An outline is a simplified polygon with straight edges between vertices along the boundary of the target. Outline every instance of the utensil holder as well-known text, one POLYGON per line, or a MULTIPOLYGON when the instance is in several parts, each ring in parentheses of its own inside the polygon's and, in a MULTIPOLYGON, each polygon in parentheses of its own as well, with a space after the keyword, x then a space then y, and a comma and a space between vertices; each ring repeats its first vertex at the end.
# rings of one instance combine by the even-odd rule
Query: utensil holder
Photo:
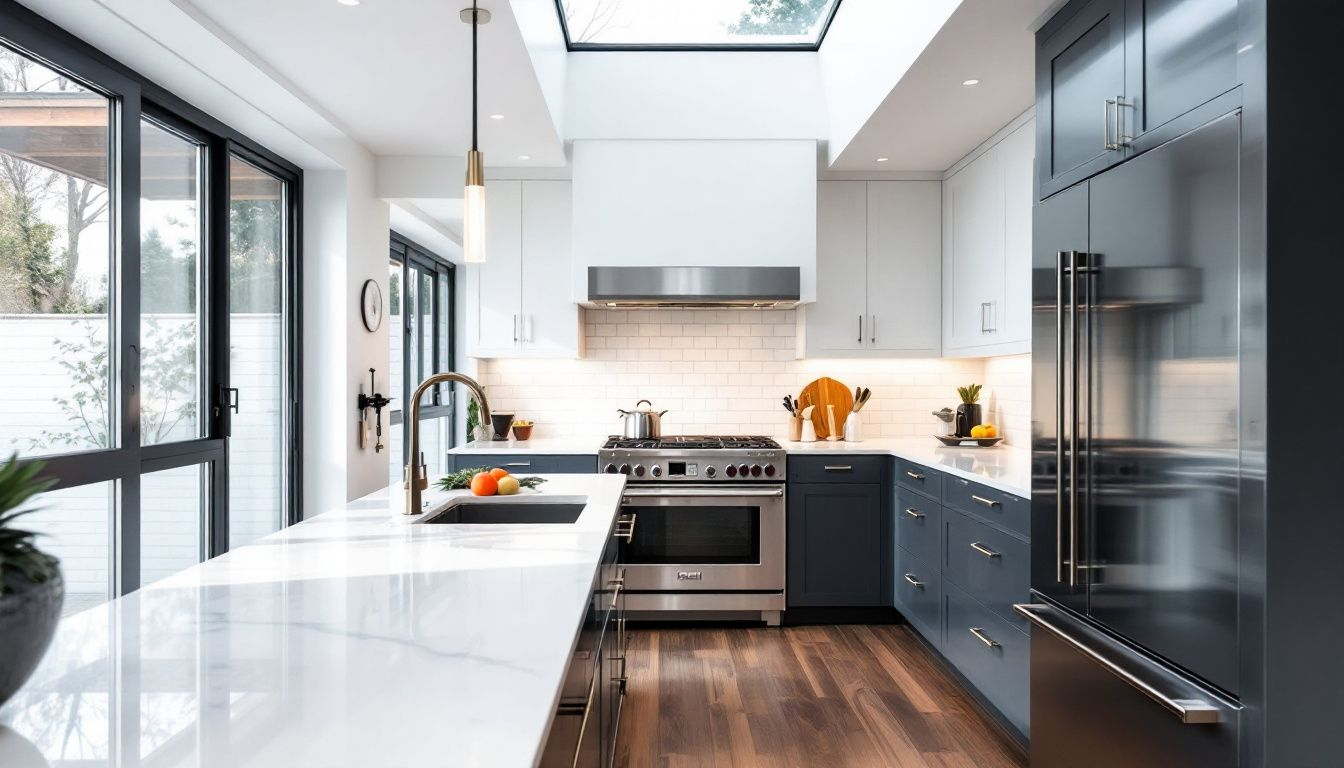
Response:
POLYGON ((803 428, 803 418, 794 416, 789 419, 788 440, 794 442, 799 442, 802 440, 803 428))
POLYGON ((862 429, 862 420, 858 412, 851 412, 847 417, 844 426, 844 441, 853 443, 862 442, 863 438, 862 429))

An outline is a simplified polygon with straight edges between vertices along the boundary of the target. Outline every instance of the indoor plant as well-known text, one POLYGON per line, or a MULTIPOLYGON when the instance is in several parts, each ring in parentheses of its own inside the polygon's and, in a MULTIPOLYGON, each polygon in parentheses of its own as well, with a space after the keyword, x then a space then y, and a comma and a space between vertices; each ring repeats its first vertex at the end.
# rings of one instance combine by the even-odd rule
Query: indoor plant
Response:
POLYGON ((957 406, 955 421, 955 436, 969 436, 972 428, 981 423, 981 407, 978 401, 982 386, 974 383, 964 387, 958 387, 957 390, 962 402, 957 406))
POLYGON ((25 683, 44 655, 60 618, 64 594, 64 585, 57 559, 37 548, 34 541, 37 534, 15 527, 16 520, 34 510, 23 507, 35 495, 50 487, 51 481, 39 477, 43 466, 40 462, 22 463, 13 455, 0 469, 0 704, 4 703, 25 683))

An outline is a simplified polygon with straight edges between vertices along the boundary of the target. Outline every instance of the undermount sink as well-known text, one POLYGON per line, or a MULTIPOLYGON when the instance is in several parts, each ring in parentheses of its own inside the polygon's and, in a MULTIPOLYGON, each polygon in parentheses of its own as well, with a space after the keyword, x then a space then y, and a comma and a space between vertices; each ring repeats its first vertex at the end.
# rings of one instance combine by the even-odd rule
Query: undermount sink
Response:
POLYGON ((587 503, 576 501, 557 501, 539 502, 485 502, 465 501, 454 504, 418 522, 425 524, 571 524, 577 521, 587 503))

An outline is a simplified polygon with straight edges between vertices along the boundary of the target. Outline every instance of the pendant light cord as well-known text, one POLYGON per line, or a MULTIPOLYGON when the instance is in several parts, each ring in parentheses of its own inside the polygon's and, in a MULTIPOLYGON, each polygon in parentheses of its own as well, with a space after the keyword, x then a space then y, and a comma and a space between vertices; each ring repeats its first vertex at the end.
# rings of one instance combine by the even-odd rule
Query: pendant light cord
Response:
POLYGON ((477 42, 478 12, 477 1, 473 0, 472 29, 472 65, 473 69, 472 90, 472 150, 478 150, 477 139, 478 118, 477 95, 478 62, 477 57, 477 42))

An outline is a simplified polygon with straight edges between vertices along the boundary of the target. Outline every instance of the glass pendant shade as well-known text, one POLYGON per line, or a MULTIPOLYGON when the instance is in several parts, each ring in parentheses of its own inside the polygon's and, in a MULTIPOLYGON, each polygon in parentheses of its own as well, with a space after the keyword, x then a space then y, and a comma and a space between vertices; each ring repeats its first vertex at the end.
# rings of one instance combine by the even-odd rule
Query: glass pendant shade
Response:
POLYGON ((484 263, 486 259, 486 227, 485 194, 483 166, 483 156, 478 150, 471 150, 468 154, 464 202, 463 239, 464 263, 484 263))

